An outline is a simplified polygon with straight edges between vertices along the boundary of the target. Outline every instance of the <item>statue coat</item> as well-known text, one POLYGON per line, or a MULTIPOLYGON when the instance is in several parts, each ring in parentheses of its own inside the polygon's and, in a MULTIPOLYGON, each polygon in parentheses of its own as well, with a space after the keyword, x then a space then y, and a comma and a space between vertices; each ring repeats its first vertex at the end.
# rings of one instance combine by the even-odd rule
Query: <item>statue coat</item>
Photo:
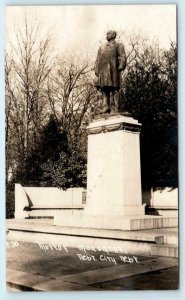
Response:
POLYGON ((123 44, 115 42, 114 40, 103 45, 99 48, 95 65, 95 73, 98 78, 96 84, 97 88, 110 87, 119 88, 120 86, 120 73, 125 69, 126 65, 126 57, 125 50, 123 44))

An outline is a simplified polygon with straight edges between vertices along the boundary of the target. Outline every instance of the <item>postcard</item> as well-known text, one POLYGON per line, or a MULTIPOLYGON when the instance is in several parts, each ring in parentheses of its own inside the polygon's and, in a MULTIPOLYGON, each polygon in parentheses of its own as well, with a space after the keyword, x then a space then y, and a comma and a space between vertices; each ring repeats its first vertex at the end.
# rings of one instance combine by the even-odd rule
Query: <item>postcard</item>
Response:
POLYGON ((5 15, 5 90, 6 112, 6 177, 7 259, 6 268, 7 290, 12 292, 21 291, 109 291, 158 290, 177 290, 179 286, 178 194, 177 63, 177 16, 176 5, 127 5, 6 6, 5 15))

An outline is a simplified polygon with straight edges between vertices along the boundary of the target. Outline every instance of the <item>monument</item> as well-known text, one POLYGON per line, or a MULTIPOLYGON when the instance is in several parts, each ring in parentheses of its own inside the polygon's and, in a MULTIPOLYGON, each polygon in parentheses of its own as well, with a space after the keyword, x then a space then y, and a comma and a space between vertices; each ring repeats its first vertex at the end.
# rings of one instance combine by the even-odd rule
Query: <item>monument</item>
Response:
POLYGON ((87 128, 88 132, 88 156, 87 179, 87 196, 84 211, 70 217, 63 215, 62 219, 59 215, 55 217, 55 224, 59 225, 72 226, 112 229, 120 229, 122 228, 129 229, 124 219, 129 216, 144 216, 144 206, 142 205, 141 192, 140 159, 140 152, 139 137, 141 125, 138 121, 121 113, 119 99, 119 94, 121 73, 126 67, 126 56, 123 44, 115 42, 116 32, 111 30, 107 32, 107 42, 99 48, 95 65, 95 73, 97 77, 95 85, 102 94, 102 107, 99 115, 91 122, 87 128))
POLYGON ((83 210, 72 210, 69 212, 56 213, 54 220, 54 224, 70 228, 84 228, 84 230, 92 229, 131 230, 146 229, 173 226, 169 218, 153 217, 145 215, 145 205, 142 204, 141 179, 140 154, 140 134, 141 124, 136 120, 127 114, 121 112, 119 100, 119 94, 121 73, 126 67, 126 56, 123 44, 115 42, 116 35, 116 31, 107 31, 107 43, 99 48, 95 66, 95 73, 97 77, 95 85, 102 94, 102 106, 98 115, 92 120, 87 128, 88 134, 88 150, 87 173, 87 195, 83 210))
POLYGON ((97 77, 96 85, 97 89, 101 91, 102 95, 102 108, 100 112, 100 117, 89 124, 87 128, 88 132, 88 147, 87 204, 86 212, 95 215, 112 215, 117 216, 140 215, 144 215, 144 207, 142 206, 141 195, 140 158, 140 154, 139 137, 141 124, 136 120, 131 117, 127 117, 121 112, 120 105, 119 94, 121 74, 126 67, 126 56, 123 44, 115 42, 116 32, 111 30, 107 32, 107 42, 99 48, 95 65, 95 73, 97 77))

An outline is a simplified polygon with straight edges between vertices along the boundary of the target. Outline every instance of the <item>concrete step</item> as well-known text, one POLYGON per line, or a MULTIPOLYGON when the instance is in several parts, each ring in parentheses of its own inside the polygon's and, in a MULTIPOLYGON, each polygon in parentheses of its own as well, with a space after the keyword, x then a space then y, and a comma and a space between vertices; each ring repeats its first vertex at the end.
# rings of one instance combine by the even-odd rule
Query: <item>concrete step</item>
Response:
POLYGON ((64 212, 62 215, 59 213, 55 215, 54 220, 54 225, 65 227, 78 228, 87 228, 117 230, 123 230, 121 231, 127 230, 129 231, 151 229, 165 228, 176 227, 178 226, 178 217, 172 217, 152 216, 148 215, 126 216, 110 216, 112 215, 107 216, 103 216, 97 215, 89 216, 84 214, 80 215, 73 215, 71 211, 69 215, 64 212))
POLYGON ((164 237, 164 244, 173 244, 177 246, 178 246, 178 234, 172 234, 174 235, 168 234, 167 233, 164 237))
POLYGON ((43 224, 40 219, 36 220, 17 220, 13 219, 7 221, 7 230, 8 228, 7 240, 23 241, 36 243, 59 244, 64 245, 68 247, 78 247, 79 245, 83 245, 89 247, 95 246, 96 247, 114 247, 118 248, 121 247, 126 252, 139 255, 150 255, 151 249, 151 245, 156 244, 164 244, 164 237, 159 231, 155 232, 151 230, 145 231, 132 231, 96 229, 94 228, 74 228, 68 227, 54 226, 51 221, 47 220, 43 220, 43 224))
POLYGON ((18 220, 12 219, 7 221, 7 230, 8 228, 7 240, 23 241, 36 243, 57 244, 62 244, 68 247, 78 247, 79 244, 90 247, 94 246, 99 247, 120 247, 128 252, 128 253, 146 255, 156 255, 163 256, 178 257, 178 228, 168 228, 131 231, 129 230, 111 230, 91 228, 82 228, 54 226, 52 220, 41 219, 35 220, 18 220), (165 246, 156 248, 153 246, 162 245, 165 244, 165 246), (168 251, 168 249, 172 244, 174 249, 168 251))
POLYGON ((115 230, 111 230, 91 228, 76 228, 56 226, 53 225, 52 222, 46 221, 41 222, 41 220, 17 220, 13 219, 11 220, 7 220, 7 227, 8 231, 17 231, 30 232, 58 234, 92 237, 110 238, 124 240, 132 240, 140 242, 152 242, 158 244, 164 244, 164 236, 160 232, 156 232, 156 233, 151 230, 145 231, 137 231, 115 230))
POLYGON ((151 248, 151 255, 162 256, 169 257, 178 258, 178 246, 174 244, 164 244, 162 245, 152 245, 151 248))
POLYGON ((15 270, 11 269, 7 269, 7 273, 6 271, 7 277, 7 290, 12 291, 72 291, 70 290, 77 291, 81 291, 88 290, 93 291, 102 290, 97 288, 93 287, 86 286, 81 284, 70 282, 66 282, 60 279, 56 278, 52 279, 46 276, 37 275, 30 273, 15 270))

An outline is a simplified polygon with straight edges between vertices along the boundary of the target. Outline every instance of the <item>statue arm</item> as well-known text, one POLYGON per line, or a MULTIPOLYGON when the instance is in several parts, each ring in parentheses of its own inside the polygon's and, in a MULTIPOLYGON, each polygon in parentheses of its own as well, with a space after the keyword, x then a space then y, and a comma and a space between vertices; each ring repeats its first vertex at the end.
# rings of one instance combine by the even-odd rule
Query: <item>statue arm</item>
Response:
POLYGON ((126 68, 126 55, 125 50, 123 44, 118 44, 118 58, 119 64, 118 68, 121 72, 122 71, 126 68))

